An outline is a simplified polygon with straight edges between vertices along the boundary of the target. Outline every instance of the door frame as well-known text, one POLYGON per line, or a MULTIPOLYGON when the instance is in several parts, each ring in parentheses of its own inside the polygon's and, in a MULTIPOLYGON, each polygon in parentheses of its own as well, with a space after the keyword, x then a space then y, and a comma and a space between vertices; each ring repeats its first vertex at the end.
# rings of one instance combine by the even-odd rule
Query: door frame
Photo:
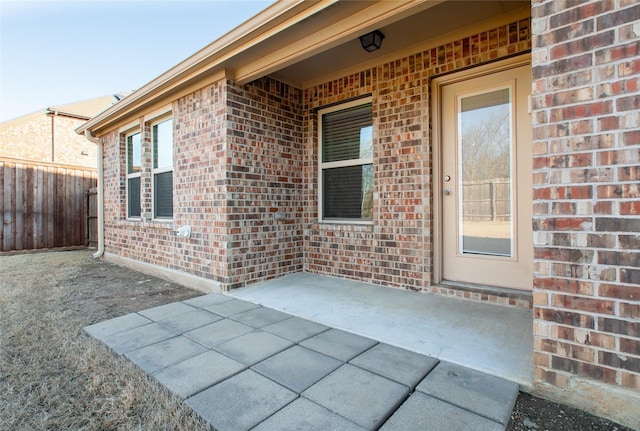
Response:
MULTIPOLYGON (((433 173, 432 179, 433 215, 433 270, 432 274, 434 284, 459 284, 464 285, 469 283, 443 281, 443 181, 442 177, 443 167, 442 147, 443 143, 442 134, 442 115, 441 111, 442 95, 442 88, 446 85, 453 84, 467 80, 488 75, 523 66, 531 65, 531 54, 527 54, 482 65, 436 77, 431 81, 431 105, 432 147, 433 161, 432 165, 433 173)), ((483 284, 477 287, 485 287, 483 284)), ((485 286, 491 288, 495 286, 485 286)))

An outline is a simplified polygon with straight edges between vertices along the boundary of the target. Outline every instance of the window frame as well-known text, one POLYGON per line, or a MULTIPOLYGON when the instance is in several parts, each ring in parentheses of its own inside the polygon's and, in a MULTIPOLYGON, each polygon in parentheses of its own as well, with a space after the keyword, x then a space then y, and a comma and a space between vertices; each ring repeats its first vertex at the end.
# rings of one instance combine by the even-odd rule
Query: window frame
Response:
POLYGON ((174 164, 175 146, 173 118, 170 112, 169 114, 156 118, 149 122, 151 134, 151 194, 152 220, 160 222, 172 222, 174 217, 173 200, 173 180, 174 164), (157 216, 156 193, 156 175, 169 173, 167 172, 172 172, 172 187, 171 191, 172 195, 172 204, 171 217, 163 216, 157 216), (172 152, 171 159, 171 166, 160 167, 156 168, 157 143, 155 139, 155 127, 167 121, 171 121, 171 148, 172 152))
MULTIPOLYGON (((373 151, 371 157, 327 162, 323 162, 322 158, 323 152, 323 116, 335 112, 363 105, 371 104, 373 110, 372 97, 369 97, 357 99, 349 102, 339 104, 321 109, 317 110, 318 133, 318 222, 328 224, 365 225, 373 225, 373 210, 371 219, 366 218, 324 218, 324 171, 329 169, 345 167, 371 165, 373 172, 375 185, 375 171, 373 151)), ((372 117, 372 126, 375 137, 375 131, 372 117)), ((375 138, 374 138, 371 146, 375 147, 375 138)))
POLYGON ((125 150, 126 158, 125 156, 126 196, 126 219, 138 221, 142 219, 142 173, 143 169, 142 156, 142 135, 141 130, 137 129, 128 131, 125 135, 125 150), (138 135, 140 140, 140 171, 131 173, 129 171, 130 162, 129 147, 130 139, 137 135, 138 135), (130 186, 130 179, 139 178, 139 191, 140 215, 131 215, 130 210, 130 199, 131 195, 130 186))

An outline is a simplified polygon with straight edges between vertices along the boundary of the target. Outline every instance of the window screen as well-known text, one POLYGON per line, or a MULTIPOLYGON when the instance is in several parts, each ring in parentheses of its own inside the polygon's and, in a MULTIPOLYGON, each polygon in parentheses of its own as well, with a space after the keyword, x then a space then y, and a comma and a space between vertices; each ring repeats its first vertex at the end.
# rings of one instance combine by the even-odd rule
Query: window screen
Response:
POLYGON ((128 217, 141 217, 140 187, 140 176, 136 177, 130 178, 128 180, 128 217))
POLYGON ((173 183, 172 179, 173 171, 173 123, 172 119, 168 119, 154 125, 152 129, 153 155, 153 206, 154 218, 173 218, 173 183))
POLYGON ((372 108, 371 103, 355 106, 322 114, 321 160, 322 216, 324 220, 372 220, 373 182, 373 141, 372 108))
POLYGON ((141 135, 139 132, 126 137, 127 163, 127 217, 137 218, 141 216, 141 188, 142 154, 141 135))
POLYGON ((173 189, 172 176, 172 172, 170 171, 154 175, 154 202, 155 216, 159 218, 169 218, 173 217, 173 204, 172 193, 173 189))

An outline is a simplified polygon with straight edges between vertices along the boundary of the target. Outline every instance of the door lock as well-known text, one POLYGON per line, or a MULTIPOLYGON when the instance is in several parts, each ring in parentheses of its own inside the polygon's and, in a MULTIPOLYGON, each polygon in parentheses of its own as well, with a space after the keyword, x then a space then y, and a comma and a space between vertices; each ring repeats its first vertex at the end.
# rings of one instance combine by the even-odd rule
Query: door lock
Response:
POLYGON ((445 175, 444 178, 443 178, 445 182, 449 182, 451 179, 452 178, 448 175, 445 175))

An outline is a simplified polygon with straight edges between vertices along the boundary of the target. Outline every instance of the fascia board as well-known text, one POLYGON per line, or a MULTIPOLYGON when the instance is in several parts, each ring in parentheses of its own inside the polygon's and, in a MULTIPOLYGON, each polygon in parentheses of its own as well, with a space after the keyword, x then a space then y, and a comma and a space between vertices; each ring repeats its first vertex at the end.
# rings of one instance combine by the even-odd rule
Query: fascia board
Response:
POLYGON ((97 132, 111 126, 114 122, 118 122, 120 117, 140 109, 147 103, 152 103, 155 98, 159 97, 171 90, 177 91, 191 82, 209 74, 215 74, 216 67, 221 67, 223 62, 278 33, 337 2, 338 0, 291 0, 277 2, 244 23, 142 87, 118 103, 107 109, 78 128, 76 132, 82 134, 86 130, 97 132))
POLYGON ((61 111, 54 108, 47 108, 45 111, 46 114, 49 115, 61 116, 75 119, 84 120, 88 120, 91 118, 86 116, 78 114, 61 111))

